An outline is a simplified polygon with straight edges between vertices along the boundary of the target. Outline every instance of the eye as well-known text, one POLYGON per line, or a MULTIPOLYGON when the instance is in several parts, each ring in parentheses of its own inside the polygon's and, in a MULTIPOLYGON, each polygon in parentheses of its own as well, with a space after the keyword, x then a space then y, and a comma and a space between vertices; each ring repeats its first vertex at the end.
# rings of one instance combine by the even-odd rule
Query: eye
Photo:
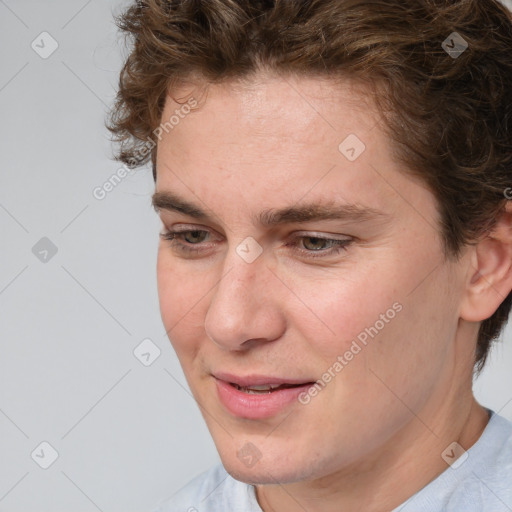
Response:
MULTIPOLYGON (((184 257, 193 257, 206 256, 212 253, 216 246, 223 239, 217 237, 209 231, 204 229, 171 229, 159 234, 161 238, 169 241, 171 249, 184 257)), ((352 238, 330 238, 309 233, 304 235, 298 234, 284 246, 289 247, 301 257, 306 258, 327 258, 335 256, 346 249, 355 240, 352 238)))
MULTIPOLYGON (((204 241, 209 232, 207 232, 203 230, 189 230, 191 231, 187 231, 181 232, 182 239, 186 242, 192 244, 200 243, 204 241)), ((176 232, 174 236, 176 236, 176 232)))
POLYGON ((160 234, 160 238, 171 242, 170 246, 182 252, 197 253, 203 249, 194 247, 195 246, 203 243, 209 234, 209 232, 205 230, 193 229, 195 230, 187 230, 167 230, 160 234))
POLYGON ((335 242, 335 240, 330 240, 325 238, 306 236, 308 237, 302 237, 303 245, 307 250, 317 251, 319 250, 329 248, 325 246, 330 244, 328 242, 335 242))
POLYGON ((353 239, 348 238, 340 239, 327 238, 314 235, 304 235, 302 236, 297 236, 292 243, 286 245, 295 247, 295 250, 306 257, 311 258, 319 258, 333 256, 343 251, 346 251, 348 246, 353 242, 353 239), (303 248, 299 247, 301 244, 303 248))
POLYGON ((164 232, 160 233, 160 237, 165 240, 174 241, 184 240, 188 243, 192 245, 204 242, 205 236, 210 233, 206 230, 192 229, 194 230, 187 229, 189 230, 183 230, 165 230, 164 232))

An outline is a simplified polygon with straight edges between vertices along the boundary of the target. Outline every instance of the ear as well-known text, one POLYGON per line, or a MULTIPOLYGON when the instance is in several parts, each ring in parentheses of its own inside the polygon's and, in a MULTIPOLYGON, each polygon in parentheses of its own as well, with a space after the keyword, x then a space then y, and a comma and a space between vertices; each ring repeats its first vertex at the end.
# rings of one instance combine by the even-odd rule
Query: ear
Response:
POLYGON ((472 322, 479 322, 490 318, 512 289, 512 201, 508 201, 503 209, 492 230, 483 237, 473 248, 466 286, 466 293, 461 305, 460 315, 462 319, 472 322))

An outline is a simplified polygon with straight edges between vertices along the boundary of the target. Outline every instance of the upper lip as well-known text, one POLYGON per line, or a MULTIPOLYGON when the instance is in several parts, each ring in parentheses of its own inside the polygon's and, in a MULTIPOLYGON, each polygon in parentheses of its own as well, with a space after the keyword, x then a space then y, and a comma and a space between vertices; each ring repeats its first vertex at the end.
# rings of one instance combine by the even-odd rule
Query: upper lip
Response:
POLYGON ((256 374, 244 376, 239 376, 222 372, 216 372, 211 374, 217 379, 220 380, 243 387, 270 385, 279 385, 283 384, 296 385, 308 384, 316 381, 313 380, 303 379, 297 379, 260 375, 256 374))

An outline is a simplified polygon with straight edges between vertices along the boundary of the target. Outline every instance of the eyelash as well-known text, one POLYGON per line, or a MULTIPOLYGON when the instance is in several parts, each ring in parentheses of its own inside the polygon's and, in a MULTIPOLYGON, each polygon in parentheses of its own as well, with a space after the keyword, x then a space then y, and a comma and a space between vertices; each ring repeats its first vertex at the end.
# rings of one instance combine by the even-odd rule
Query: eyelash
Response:
MULTIPOLYGON (((320 240, 324 242, 328 242, 333 243, 334 247, 330 248, 330 250, 316 250, 298 249, 296 250, 310 258, 319 258, 337 255, 342 251, 346 251, 348 246, 354 241, 350 239, 333 239, 316 236, 300 236, 295 238, 295 240, 306 239, 320 240)), ((176 246, 181 251, 191 254, 195 253, 196 254, 202 251, 202 249, 194 246, 202 244, 201 243, 189 245, 180 242, 178 236, 183 236, 190 233, 210 233, 205 230, 189 230, 168 230, 160 234, 161 238, 171 242, 171 246, 176 246)), ((287 246, 297 246, 294 242, 293 244, 287 244, 287 246)))

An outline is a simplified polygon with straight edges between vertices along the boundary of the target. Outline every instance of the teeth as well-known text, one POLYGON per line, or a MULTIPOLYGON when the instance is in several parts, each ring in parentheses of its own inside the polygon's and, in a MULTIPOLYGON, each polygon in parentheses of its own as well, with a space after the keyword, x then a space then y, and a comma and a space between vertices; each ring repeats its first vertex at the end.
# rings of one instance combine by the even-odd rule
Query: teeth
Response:
POLYGON ((243 387, 236 385, 238 384, 233 384, 236 389, 243 391, 249 394, 268 393, 269 393, 282 386, 279 384, 259 385, 257 386, 243 387))
POLYGON ((265 391, 269 390, 274 389, 280 386, 279 384, 274 384, 276 385, 269 385, 251 386, 247 388, 247 389, 255 391, 265 391))

